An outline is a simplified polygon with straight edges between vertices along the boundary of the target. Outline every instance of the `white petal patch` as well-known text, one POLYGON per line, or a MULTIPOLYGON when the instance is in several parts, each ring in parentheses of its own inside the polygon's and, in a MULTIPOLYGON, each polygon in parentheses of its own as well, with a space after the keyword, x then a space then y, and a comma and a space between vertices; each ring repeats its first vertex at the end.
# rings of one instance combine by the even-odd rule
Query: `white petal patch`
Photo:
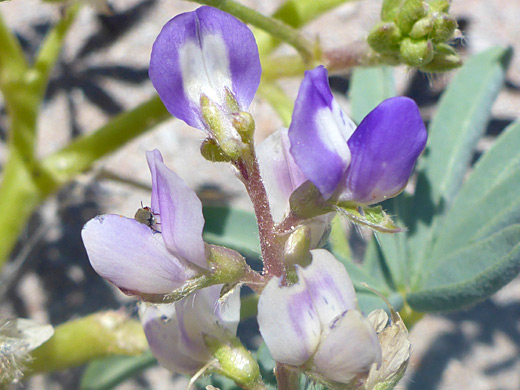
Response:
POLYGON ((194 41, 187 41, 186 44, 179 49, 179 62, 182 74, 184 91, 186 97, 199 107, 201 94, 205 95, 214 102, 224 107, 225 92, 226 87, 232 92, 232 84, 227 47, 221 36, 207 34, 202 36, 200 42, 194 41))
POLYGON ((348 116, 343 111, 335 100, 332 100, 332 110, 327 107, 322 108, 318 110, 315 116, 315 124, 318 130, 319 137, 330 151, 338 155, 345 163, 345 167, 349 166, 351 155, 347 143, 348 140, 355 130, 356 126, 348 116))

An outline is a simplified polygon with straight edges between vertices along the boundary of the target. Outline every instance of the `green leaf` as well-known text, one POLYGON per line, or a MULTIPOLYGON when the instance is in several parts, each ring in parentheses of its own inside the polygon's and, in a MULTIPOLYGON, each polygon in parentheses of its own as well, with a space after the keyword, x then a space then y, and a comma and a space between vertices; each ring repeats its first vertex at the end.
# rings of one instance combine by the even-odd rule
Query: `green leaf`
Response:
POLYGON ((436 261, 436 266, 429 271, 425 276, 420 290, 408 294, 406 299, 413 310, 420 312, 442 311, 459 309, 487 298, 509 282, 520 272, 520 225, 512 225, 487 238, 448 255, 436 261))
POLYGON ((346 204, 338 204, 337 211, 355 223, 368 227, 376 231, 384 233, 399 233, 401 230, 383 210, 381 206, 369 207, 353 206, 346 204))
POLYGON ((459 71, 442 96, 436 114, 429 127, 429 138, 425 153, 419 164, 418 177, 412 213, 416 222, 410 228, 410 239, 411 252, 416 260, 414 264, 419 271, 425 259, 425 254, 430 253, 433 236, 431 226, 438 222, 437 216, 442 214, 449 208, 463 181, 475 147, 485 128, 489 117, 492 104, 503 84, 512 53, 511 49, 493 48, 472 57, 459 71))
POLYGON ((157 363, 150 351, 139 356, 114 356, 94 361, 89 364, 82 377, 80 386, 81 390, 106 390, 111 389, 126 380, 135 376, 147 368, 157 364, 157 363))
POLYGON ((477 162, 473 171, 456 198, 443 223, 444 228, 440 231, 434 249, 434 255, 441 255, 466 244, 470 238, 474 239, 481 238, 515 223, 520 223, 520 205, 515 201, 520 190, 520 181, 515 177, 520 169, 520 122, 511 125, 500 135, 495 143, 477 162), (504 200, 509 192, 509 202, 504 200))
POLYGON ((241 210, 217 206, 204 206, 203 211, 205 220, 205 224, 203 236, 206 241, 213 244, 227 247, 238 251, 248 258, 255 259, 259 259, 260 254, 259 235, 256 219, 253 213, 241 210))
POLYGON ((349 96, 351 103, 351 116, 355 123, 360 123, 362 119, 380 103, 384 100, 396 95, 392 67, 384 67, 355 68, 351 80, 351 85, 349 91, 349 96))
MULTIPOLYGON (((372 311, 378 309, 383 309, 388 311, 388 307, 386 303, 379 297, 372 292, 361 291, 357 293, 358 304, 362 312, 367 315, 372 311)), ((404 300, 402 296, 397 293, 393 293, 392 295, 386 295, 394 309, 398 311, 402 309, 404 304, 404 300)))

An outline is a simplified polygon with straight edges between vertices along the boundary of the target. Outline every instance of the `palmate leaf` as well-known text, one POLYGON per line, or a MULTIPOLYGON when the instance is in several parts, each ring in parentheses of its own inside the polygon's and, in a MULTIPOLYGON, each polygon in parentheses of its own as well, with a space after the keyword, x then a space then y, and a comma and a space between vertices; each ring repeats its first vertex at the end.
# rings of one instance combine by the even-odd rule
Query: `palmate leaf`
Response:
POLYGON ((459 309, 484 299, 494 293, 514 278, 520 270, 520 224, 508 227, 484 239, 467 246, 436 260, 435 265, 423 277, 420 289, 407 295, 406 300, 414 310, 421 312, 441 311, 459 309))
POLYGON ((434 226, 441 223, 441 216, 449 209, 463 181, 475 147, 485 128, 490 114, 492 104, 503 84, 512 53, 510 49, 500 48, 493 48, 470 58, 458 72, 442 96, 437 112, 429 127, 429 137, 427 147, 418 169, 418 180, 411 215, 416 219, 410 228, 409 237, 410 252, 414 258, 414 272, 419 276, 424 263, 433 261, 426 256, 431 250, 434 234, 440 229, 434 226))
POLYGON ((494 144, 475 165, 475 168, 457 196, 452 207, 447 214, 433 251, 433 257, 441 256, 465 245, 471 241, 483 238, 512 224, 520 223, 520 174, 520 123, 515 123, 506 128, 494 144))

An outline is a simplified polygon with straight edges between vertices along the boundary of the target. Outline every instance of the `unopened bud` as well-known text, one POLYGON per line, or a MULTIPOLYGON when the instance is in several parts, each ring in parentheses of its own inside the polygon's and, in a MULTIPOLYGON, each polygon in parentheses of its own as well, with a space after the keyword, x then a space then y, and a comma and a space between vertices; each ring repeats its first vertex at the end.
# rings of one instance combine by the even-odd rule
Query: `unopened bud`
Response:
POLYGON ((445 72, 450 71, 459 67, 463 64, 462 60, 457 53, 454 48, 446 44, 436 44, 435 47, 435 53, 433 59, 429 63, 424 65, 419 68, 421 71, 428 72, 445 72))
POLYGON ((224 153, 221 148, 214 139, 208 138, 203 141, 200 148, 201 154, 206 160, 213 162, 228 162, 232 160, 229 156, 224 153))
POLYGON ((399 51, 399 43, 401 38, 401 34, 399 29, 394 22, 384 22, 378 24, 373 28, 368 37, 367 40, 372 49, 380 53, 390 53, 399 51))
POLYGON ((262 381, 260 371, 258 364, 251 354, 241 343, 236 337, 229 334, 226 342, 221 337, 217 337, 206 335, 204 339, 206 346, 218 363, 214 370, 232 380, 245 389, 266 389, 262 381))
POLYGON ((255 128, 255 122, 253 116, 248 112, 240 112, 232 114, 232 122, 234 127, 238 132, 240 134, 241 138, 244 143, 249 143, 253 141, 253 137, 255 128))
POLYGON ((449 40, 453 38, 455 31, 457 27, 457 23, 455 19, 447 15, 443 14, 435 18, 434 25, 434 30, 432 35, 432 39, 434 43, 441 43, 449 40))
POLYGON ((414 40, 410 38, 406 38, 401 42, 400 49, 400 53, 402 58, 405 63, 411 66, 417 67, 422 66, 429 63, 433 59, 434 53, 433 48, 433 44, 428 40, 414 40))
POLYGON ((434 27, 434 23, 435 19, 431 17, 426 17, 419 20, 414 24, 409 36, 414 39, 419 39, 424 37, 432 32, 434 27))
POLYGON ((429 2, 430 8, 432 12, 440 12, 444 13, 448 12, 450 4, 448 0, 430 0, 429 2))
POLYGON ((383 2, 381 10, 381 20, 384 21, 392 21, 396 18, 400 8, 403 1, 404 0, 383 0, 383 2))
POLYGON ((311 246, 311 228, 305 225, 301 225, 291 233, 285 244, 284 253, 284 262, 288 265, 299 265, 305 267, 310 264, 312 257, 310 252, 311 246))
POLYGON ((420 19, 426 16, 429 8, 427 3, 421 0, 405 0, 397 16, 397 24, 403 34, 408 34, 412 29, 414 24, 420 19))

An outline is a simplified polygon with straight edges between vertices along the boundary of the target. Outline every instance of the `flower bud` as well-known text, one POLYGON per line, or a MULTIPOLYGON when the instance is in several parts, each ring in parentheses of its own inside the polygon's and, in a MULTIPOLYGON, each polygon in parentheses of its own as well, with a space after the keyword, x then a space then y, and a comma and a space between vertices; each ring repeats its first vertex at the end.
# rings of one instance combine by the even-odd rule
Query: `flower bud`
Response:
POLYGON ((392 21, 396 18, 400 8, 403 1, 404 0, 383 0, 381 11, 381 20, 384 21, 392 21))
POLYGON ((426 17, 419 20, 414 24, 409 36, 414 39, 419 39, 424 37, 431 33, 433 31, 435 19, 431 17, 426 17))
POLYGON ((401 34, 399 28, 392 22, 384 22, 376 25, 372 30, 369 35, 367 39, 368 43, 376 52, 383 53, 387 53, 398 52, 399 48, 399 43, 401 38, 401 34))
POLYGON ((290 235, 285 244, 284 253, 284 262, 288 265, 298 265, 305 266, 309 265, 312 258, 310 253, 311 245, 311 228, 305 225, 301 225, 290 235))
POLYGON ((433 48, 433 44, 428 40, 414 40, 410 38, 406 38, 401 42, 400 49, 400 53, 402 58, 405 63, 411 66, 416 67, 424 65, 429 63, 433 59, 434 53, 433 48))
POLYGON ((420 67, 419 69, 424 72, 443 72, 450 71, 459 67, 463 64, 462 60, 457 53, 454 48, 446 44, 436 44, 435 47, 435 53, 433 59, 427 64, 420 67))
POLYGON ((403 35, 409 34, 412 29, 414 24, 420 19, 426 16, 428 12, 428 4, 421 0, 405 0, 403 4, 400 8, 396 21, 397 21, 397 25, 401 31, 403 35))
POLYGON ((452 39, 454 34, 457 27, 457 23, 455 19, 445 14, 442 14, 435 18, 434 23, 434 30, 432 35, 432 39, 434 43, 441 43, 452 39))
POLYGON ((430 0, 429 2, 430 8, 432 12, 438 12, 447 13, 449 9, 451 3, 447 0, 430 0))

